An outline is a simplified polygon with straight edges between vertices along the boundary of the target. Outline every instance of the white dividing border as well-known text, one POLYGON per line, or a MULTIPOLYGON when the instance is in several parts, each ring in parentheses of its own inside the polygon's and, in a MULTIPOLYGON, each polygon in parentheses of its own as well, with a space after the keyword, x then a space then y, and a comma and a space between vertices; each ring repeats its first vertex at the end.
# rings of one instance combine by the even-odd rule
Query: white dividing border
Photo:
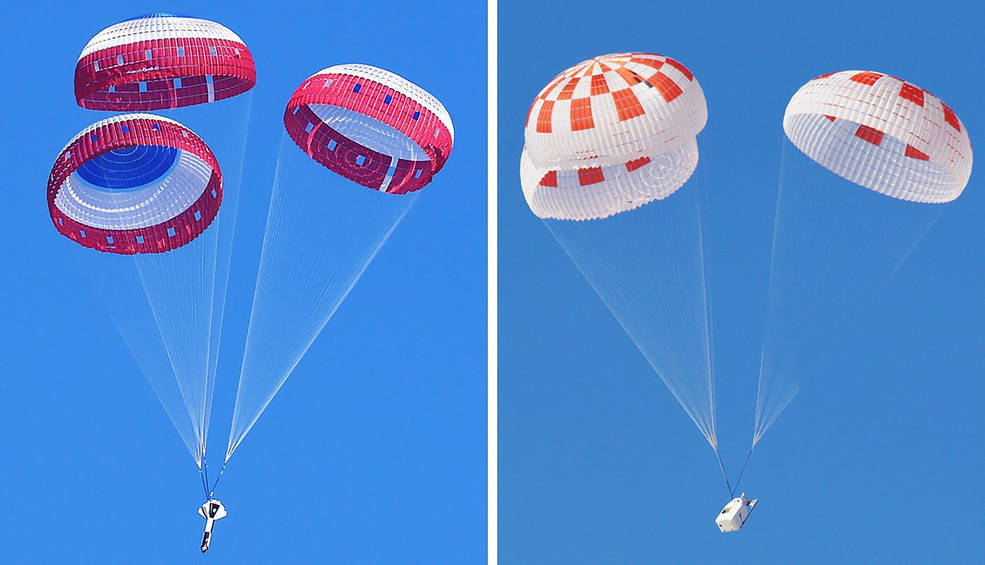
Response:
POLYGON ((497 37, 498 33, 497 16, 497 0, 487 0, 487 176, 487 333, 487 492, 487 565, 497 565, 498 561, 498 369, 498 272, 497 268, 498 228, 498 182, 497 87, 497 37))
POLYGON ((101 50, 146 41, 174 39, 181 38, 185 39, 226 40, 245 45, 244 41, 235 33, 221 24, 207 19, 181 16, 152 16, 150 17, 139 17, 114 24, 103 29, 90 39, 84 47, 79 57, 79 61, 88 55, 101 50))

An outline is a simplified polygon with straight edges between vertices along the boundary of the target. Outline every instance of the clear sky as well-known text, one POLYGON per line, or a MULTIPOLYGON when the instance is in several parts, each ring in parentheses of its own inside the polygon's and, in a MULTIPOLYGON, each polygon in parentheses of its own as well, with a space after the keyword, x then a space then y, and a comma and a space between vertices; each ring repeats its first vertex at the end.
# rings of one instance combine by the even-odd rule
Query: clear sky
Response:
MULTIPOLYGON (((0 37, 9 84, 0 91, 7 150, 2 153, 9 237, 0 238, 0 334, 6 375, 0 388, 0 421, 5 449, 0 471, 7 510, 0 522, 0 560, 9 563, 183 563, 197 558, 203 520, 195 513, 202 496, 196 467, 106 314, 96 303, 68 250, 74 244, 56 233, 47 215, 44 193, 50 165, 70 136, 107 114, 82 110, 74 104, 72 80, 76 59, 87 40, 106 25, 158 9, 217 20, 238 33, 250 47, 258 68, 229 301, 229 332, 241 332, 249 306, 286 101, 300 81, 322 68, 339 63, 366 63, 390 69, 425 87, 443 102, 454 120, 456 140, 449 162, 406 217, 231 461, 219 492, 230 516, 218 524, 208 560, 215 563, 478 563, 485 562, 486 204, 485 10, 447 1, 441 7, 397 2, 354 3, 190 2, 126 2, 13 4, 5 10, 0 37), (398 293, 391 281, 404 281, 398 293)), ((240 351, 232 351, 220 362, 212 436, 212 465, 224 450, 240 351)))
POLYGON ((535 94, 558 72, 593 55, 632 50, 657 52, 679 59, 695 73, 707 97, 710 120, 698 140, 709 190, 705 242, 713 316, 719 438, 730 471, 740 466, 752 432, 780 152, 782 112, 790 96, 808 79, 834 70, 871 69, 905 78, 940 96, 960 115, 976 147, 985 139, 981 96, 985 83, 985 10, 976 2, 891 2, 763 3, 614 1, 608 3, 499 1, 499 275, 499 462, 499 549, 502 563, 978 563, 983 561, 985 434, 983 411, 985 319, 982 219, 985 196, 979 172, 841 342, 828 344, 830 360, 760 442, 743 480, 743 489, 762 501, 740 534, 720 535, 712 520, 728 498, 712 450, 550 234, 524 203, 517 176, 524 117, 535 94))

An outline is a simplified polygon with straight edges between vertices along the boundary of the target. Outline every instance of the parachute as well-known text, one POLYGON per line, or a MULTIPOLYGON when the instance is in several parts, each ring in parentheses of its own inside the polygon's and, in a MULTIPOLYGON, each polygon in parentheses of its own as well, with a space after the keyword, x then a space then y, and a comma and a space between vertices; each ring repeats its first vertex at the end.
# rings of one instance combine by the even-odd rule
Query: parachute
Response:
POLYGON ((191 106, 229 98, 250 90, 256 83, 256 72, 251 53, 243 41, 233 32, 219 23, 203 19, 158 12, 117 23, 99 32, 86 44, 77 62, 75 74, 75 94, 78 105, 87 109, 117 111, 142 111, 191 106))
POLYGON ((453 146, 454 132, 450 116, 441 103, 424 89, 389 71, 358 63, 328 67, 303 81, 288 102, 284 115, 285 131, 282 138, 226 456, 227 462, 414 202, 418 193, 444 166, 453 146))
POLYGON ((79 258, 100 302, 107 310, 195 460, 207 485, 205 457, 239 190, 239 183, 256 71, 251 52, 241 38, 221 24, 204 19, 159 12, 123 21, 101 30, 87 42, 77 60, 74 77, 75 100, 81 108, 114 112, 164 111, 168 115, 128 114, 105 120, 74 142, 88 142, 65 186, 50 206, 59 231, 84 245, 132 258, 126 262, 109 256, 79 258))
POLYGON ((450 117, 439 101, 418 86, 391 72, 367 65, 347 64, 327 68, 313 75, 301 84, 289 101, 284 116, 285 129, 292 140, 311 158, 343 177, 364 186, 392 194, 402 194, 422 189, 443 166, 452 148, 454 132, 450 117))
POLYGON ((960 195, 970 178, 972 162, 972 152, 968 134, 953 110, 938 98, 919 87, 889 75, 868 71, 842 71, 821 76, 805 84, 791 99, 784 114, 783 128, 792 143, 815 162, 845 179, 882 194, 902 200, 926 203, 943 203, 952 201, 960 195))
MULTIPOLYGON (((94 123, 72 138, 60 153, 53 166, 48 180, 47 197, 50 216, 57 231, 80 245, 116 258, 121 255, 160 257, 153 263, 136 264, 141 277, 152 272, 152 265, 174 266, 173 254, 201 257, 202 245, 194 245, 216 218, 223 198, 222 176, 216 157, 200 137, 182 124, 160 116, 136 113, 112 117, 94 123)), ((182 327, 177 318, 187 312, 186 323, 199 320, 204 279, 184 277, 145 283, 146 299, 130 302, 120 298, 119 260, 93 262, 90 256, 85 262, 100 266, 86 271, 111 277, 114 289, 100 301, 126 312, 115 320, 194 458, 200 465, 203 454, 208 391, 204 357, 186 352, 182 331, 201 337, 202 323, 182 327), (137 314, 142 307, 154 316, 143 319, 137 314), (140 322, 154 323, 153 332, 140 322), (153 336, 160 334, 160 341, 155 343, 153 336)), ((196 350, 206 351, 207 337, 196 350)), ((96 289, 111 287, 97 283, 96 289)), ((133 267, 132 261, 122 267, 133 267)))
POLYGON ((945 205, 959 197, 971 177, 972 151, 967 131, 953 110, 940 99, 920 87, 887 74, 854 70, 825 74, 806 83, 792 97, 783 116, 784 143, 771 266, 768 313, 759 379, 753 443, 754 447, 823 359, 825 353, 880 285, 887 281, 943 212, 945 205))
POLYGON ((111 253, 126 254, 167 252, 187 244, 203 232, 216 216, 222 199, 221 173, 214 155, 200 138, 178 122, 150 114, 126 114, 97 122, 76 135, 63 149, 51 171, 47 192, 49 211, 56 228, 61 234, 84 246, 111 253))
POLYGON ((672 58, 650 53, 622 53, 596 57, 573 66, 553 79, 537 95, 528 113, 520 171, 523 193, 532 212, 543 221, 717 453, 713 376, 702 248, 699 187, 689 185, 698 165, 697 135, 708 121, 704 93, 690 69, 672 58))
POLYGON ((696 136, 707 122, 707 111, 703 93, 692 73, 678 61, 659 55, 644 53, 626 53, 598 57, 578 64, 557 76, 538 94, 529 111, 525 128, 526 143, 521 161, 521 177, 525 198, 537 217, 565 220, 601 219, 642 206, 654 200, 664 199, 682 186, 694 172, 698 159, 696 136))

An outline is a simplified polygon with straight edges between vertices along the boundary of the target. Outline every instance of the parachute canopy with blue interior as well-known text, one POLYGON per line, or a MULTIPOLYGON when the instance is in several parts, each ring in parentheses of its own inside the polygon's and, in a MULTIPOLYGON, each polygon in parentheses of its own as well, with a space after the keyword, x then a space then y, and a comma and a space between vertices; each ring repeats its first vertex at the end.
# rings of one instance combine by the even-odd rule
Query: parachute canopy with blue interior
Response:
POLYGON ((403 194, 416 191, 426 186, 445 164, 453 146, 454 131, 450 115, 437 99, 419 86, 389 71, 364 64, 344 64, 330 67, 316 73, 304 81, 289 100, 284 116, 284 125, 291 139, 312 159, 347 179, 369 188, 391 194, 403 194))
POLYGON ((193 132, 176 121, 152 114, 123 114, 94 123, 75 136, 60 153, 53 166, 48 180, 47 199, 51 219, 60 234, 86 247, 117 254, 160 253, 176 249, 192 241, 208 228, 218 212, 222 199, 222 176, 216 159, 209 147, 193 132))

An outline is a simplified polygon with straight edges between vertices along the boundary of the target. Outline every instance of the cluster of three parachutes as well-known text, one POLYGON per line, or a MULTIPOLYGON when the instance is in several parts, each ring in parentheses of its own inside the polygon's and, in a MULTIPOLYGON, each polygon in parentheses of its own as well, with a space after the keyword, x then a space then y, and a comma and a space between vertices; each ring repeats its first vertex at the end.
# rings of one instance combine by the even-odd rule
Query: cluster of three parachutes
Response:
MULTIPOLYGON (((251 99, 247 94, 257 82, 253 58, 245 43, 229 29, 210 20, 157 13, 117 23, 96 34, 83 49, 75 73, 76 100, 82 108, 122 112, 170 110, 195 123, 197 133, 170 116, 141 113, 116 115, 86 127, 65 146, 52 168, 47 191, 51 218, 58 232, 85 247, 105 253, 85 258, 90 271, 106 278, 127 268, 139 282, 129 289, 118 280, 100 279, 95 286, 130 349, 203 474, 206 495, 211 492, 205 457, 242 167, 251 99), (134 259, 121 264, 121 255, 134 259)), ((379 249, 399 219, 361 208, 365 217, 384 216, 382 232, 354 222, 341 226, 332 221, 354 216, 326 212, 346 208, 333 199, 352 191, 388 196, 413 194, 429 182, 445 163, 453 142, 452 122, 441 104, 422 89, 392 73, 364 65, 340 65, 317 73, 299 86, 284 115, 285 137, 294 143, 293 152, 340 175, 375 191, 335 190, 322 176, 300 189, 309 194, 284 195, 282 165, 294 154, 281 154, 271 206, 225 463, 371 259, 364 247, 379 249), (300 262, 286 257, 294 246, 282 242, 285 221, 324 226, 338 233, 348 231, 356 249, 340 249, 336 258, 323 248, 299 263, 313 267, 304 277, 278 278, 274 274, 291 270, 278 266, 300 262), (257 361, 255 339, 285 333, 294 339, 262 350, 274 353, 257 361), (320 214, 317 222, 283 217, 300 201, 306 213, 320 214), (272 310, 293 312, 291 319, 269 319, 271 296, 282 300, 272 310), (337 267, 328 281, 318 266, 327 262, 337 267), (320 301, 289 304, 289 297, 321 297, 320 301)))
MULTIPOLYGON (((520 174, 524 196, 533 213, 541 218, 718 454, 711 324, 705 281, 700 205, 697 137, 708 119, 704 95, 692 71, 671 58, 649 53, 623 53, 592 58, 557 75, 535 97, 527 116, 520 174)), ((967 132, 954 112, 939 99, 915 85, 877 72, 845 71, 821 76, 805 84, 791 99, 782 122, 786 137, 771 264, 770 287, 753 441, 755 445, 820 361, 821 354, 860 301, 895 270, 940 214, 940 204, 955 200, 969 180, 972 158, 967 132), (827 316, 826 311, 841 311, 842 316, 827 316)))

